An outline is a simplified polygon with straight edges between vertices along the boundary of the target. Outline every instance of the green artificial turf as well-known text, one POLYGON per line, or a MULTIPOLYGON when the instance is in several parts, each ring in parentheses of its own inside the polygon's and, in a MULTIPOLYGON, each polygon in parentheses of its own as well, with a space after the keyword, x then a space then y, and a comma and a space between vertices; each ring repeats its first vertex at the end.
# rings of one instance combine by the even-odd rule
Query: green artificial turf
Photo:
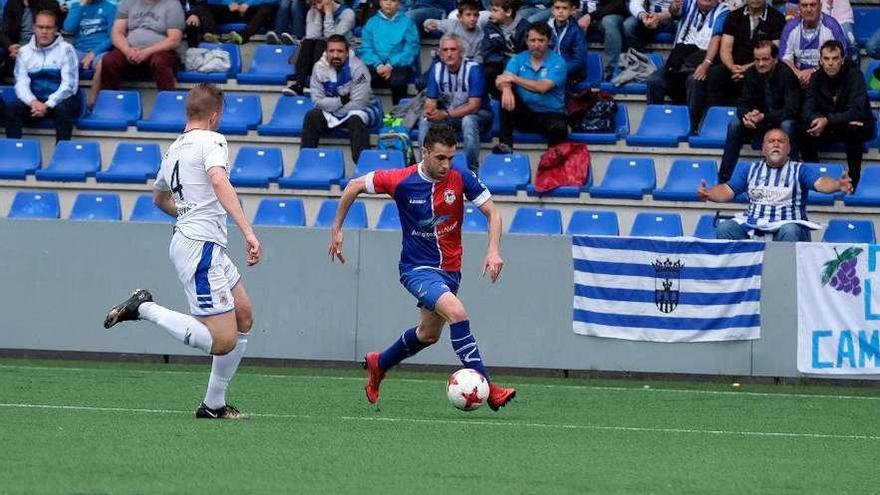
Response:
POLYGON ((263 368, 244 365, 231 386, 228 400, 254 417, 243 422, 195 420, 192 414, 203 396, 209 366, 7 360, 0 361, 0 493, 400 493, 404 494, 455 493, 873 493, 880 454, 880 390, 836 387, 731 385, 718 383, 610 381, 498 376, 497 381, 519 388, 516 400, 497 414, 486 408, 468 414, 456 410, 445 399, 443 374, 392 372, 383 384, 380 408, 368 405, 363 395, 363 372, 350 370, 263 368))

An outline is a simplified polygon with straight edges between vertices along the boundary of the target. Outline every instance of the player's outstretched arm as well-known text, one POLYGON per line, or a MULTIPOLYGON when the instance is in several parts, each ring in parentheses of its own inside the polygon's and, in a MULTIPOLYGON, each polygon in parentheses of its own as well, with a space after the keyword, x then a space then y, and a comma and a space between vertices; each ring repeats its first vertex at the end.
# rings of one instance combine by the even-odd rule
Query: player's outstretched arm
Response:
POLYGON ((243 233, 247 246, 248 255, 247 260, 248 265, 252 266, 258 263, 262 257, 262 247, 243 211, 237 195, 229 180, 226 170, 222 167, 211 167, 208 172, 214 192, 221 204, 243 233))
POLYGON ((153 199, 154 204, 165 213, 174 217, 178 217, 178 212, 175 203, 174 203, 171 191, 163 190, 154 190, 153 199))
POLYGON ((341 196, 331 229, 331 239, 328 251, 331 262, 338 258, 341 263, 345 264, 345 258, 343 250, 344 235, 343 237, 342 227, 344 220, 357 196, 366 190, 366 184, 364 179, 360 177, 351 180, 347 185, 341 196))
POLYGON ((504 262, 500 255, 500 242, 502 230, 502 222, 501 215, 491 198, 478 207, 488 220, 488 236, 489 238, 486 256, 483 263, 482 270, 483 277, 488 273, 492 283, 494 283, 500 275, 503 268, 504 262))

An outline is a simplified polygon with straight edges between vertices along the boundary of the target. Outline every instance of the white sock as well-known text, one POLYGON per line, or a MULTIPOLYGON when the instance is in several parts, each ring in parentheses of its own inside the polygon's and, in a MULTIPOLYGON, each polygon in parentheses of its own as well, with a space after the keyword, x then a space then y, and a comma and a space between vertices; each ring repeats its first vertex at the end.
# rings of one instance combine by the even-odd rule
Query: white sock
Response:
POLYGON ((139 317, 152 322, 164 328, 175 338, 189 346, 210 354, 213 342, 213 338, 208 328, 194 317, 176 312, 161 306, 153 302, 144 302, 138 308, 139 317))
POLYGON ((226 405, 226 401, 225 396, 228 385, 236 371, 247 347, 248 339, 248 334, 240 334, 238 336, 238 341, 234 349, 229 353, 225 355, 213 357, 212 369, 204 402, 206 406, 212 409, 217 409, 226 405))

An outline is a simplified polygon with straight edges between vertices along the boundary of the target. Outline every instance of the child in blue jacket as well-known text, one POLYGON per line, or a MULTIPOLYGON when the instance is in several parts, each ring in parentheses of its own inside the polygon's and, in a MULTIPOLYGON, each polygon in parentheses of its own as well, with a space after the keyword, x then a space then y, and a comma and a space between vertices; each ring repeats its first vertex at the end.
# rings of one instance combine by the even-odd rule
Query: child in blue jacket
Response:
POLYGON ((415 73, 415 64, 421 48, 417 28, 411 19, 400 11, 401 0, 380 0, 380 10, 368 20, 362 31, 362 43, 359 50, 359 57, 370 70, 373 87, 391 87, 392 100, 395 105, 406 96, 407 88, 415 73))

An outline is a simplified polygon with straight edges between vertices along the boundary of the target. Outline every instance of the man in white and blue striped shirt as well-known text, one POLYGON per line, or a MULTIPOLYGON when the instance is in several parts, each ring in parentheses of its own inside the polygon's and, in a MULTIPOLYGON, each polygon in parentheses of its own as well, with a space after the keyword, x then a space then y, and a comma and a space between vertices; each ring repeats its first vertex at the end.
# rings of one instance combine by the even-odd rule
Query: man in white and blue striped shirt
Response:
POLYGON ((804 166, 802 162, 789 161, 790 143, 788 135, 780 129, 772 129, 765 134, 763 144, 763 160, 751 164, 748 168, 742 167, 737 169, 729 182, 707 188, 703 182, 697 190, 700 199, 716 202, 729 202, 739 194, 747 191, 750 203, 748 210, 718 225, 716 234, 719 239, 739 240, 748 238, 750 231, 759 234, 772 233, 775 241, 810 241, 810 231, 822 227, 808 220, 806 209, 809 189, 825 193, 842 192, 846 194, 852 192, 852 182, 845 173, 840 179, 820 176, 817 170, 804 166))

